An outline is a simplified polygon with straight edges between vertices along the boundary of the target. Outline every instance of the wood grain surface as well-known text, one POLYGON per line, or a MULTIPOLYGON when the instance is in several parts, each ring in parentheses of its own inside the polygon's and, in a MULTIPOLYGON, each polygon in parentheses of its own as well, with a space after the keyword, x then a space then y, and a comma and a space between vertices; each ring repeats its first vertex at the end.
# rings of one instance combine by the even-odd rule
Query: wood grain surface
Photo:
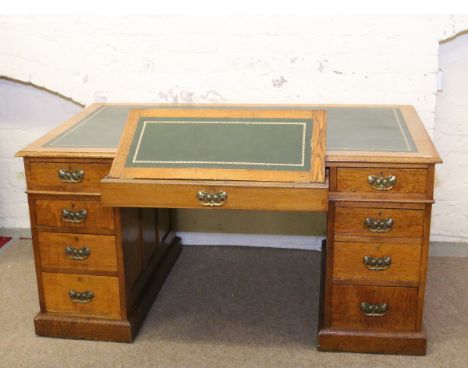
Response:
POLYGON ((383 194, 402 193, 413 193, 426 195, 427 177, 427 171, 424 169, 411 169, 389 168, 371 168, 338 168, 337 173, 337 191, 342 192, 383 194), (376 190, 367 182, 370 175, 387 177, 392 175, 396 176, 397 180, 395 185, 392 189, 383 191, 376 190))
POLYGON ((55 227, 71 229, 77 232, 87 232, 92 233, 107 232, 111 232, 115 229, 113 209, 110 207, 102 206, 99 202, 86 200, 60 200, 36 199, 35 202, 37 225, 47 227, 55 227), (87 210, 87 216, 83 222, 79 223, 72 223, 64 221, 62 214, 63 209, 74 211, 87 210))
POLYGON ((45 270, 78 271, 97 273, 101 272, 110 273, 117 273, 117 264, 116 243, 115 236, 109 235, 97 235, 40 231, 38 234, 38 240, 41 264, 45 270), (89 249, 90 253, 89 257, 83 260, 74 260, 66 256, 65 249, 68 246, 78 249, 85 247, 89 249))
POLYGON ((118 277, 80 275, 43 272, 43 281, 46 312, 52 312, 65 313, 98 316, 117 319, 121 318, 120 311, 119 286, 118 277), (70 290, 80 291, 78 292, 91 291, 94 293, 94 297, 90 303, 77 303, 72 301, 69 295, 70 290))
POLYGON ((387 238, 407 238, 405 237, 421 238, 423 232, 424 212, 420 210, 397 209, 383 208, 365 208, 337 207, 335 219, 335 233, 342 235, 362 236, 375 237, 382 239, 387 238), (389 218, 393 219, 393 228, 388 232, 370 232, 363 222, 369 217, 375 219, 385 219, 389 218))
POLYGON ((102 184, 102 203, 109 206, 132 207, 177 208, 216 209, 261 210, 286 211, 326 211, 328 206, 328 187, 322 184, 288 187, 257 187, 252 181, 249 186, 237 186, 232 182, 226 186, 208 182, 196 184, 190 183, 138 181, 105 179, 102 184), (203 206, 197 199, 197 191, 216 192, 227 192, 227 199, 223 206, 216 207, 203 206))
POLYGON ((371 330, 415 330, 416 325, 418 294, 418 288, 389 287, 371 286, 341 285, 333 285, 331 301, 332 299, 331 327, 343 329, 371 330), (360 307, 362 302, 367 302, 371 304, 388 303, 388 311, 384 316, 378 317, 370 317, 363 314, 360 307))
POLYGON ((382 285, 418 286, 420 274, 421 248, 421 244, 405 243, 376 243, 354 242, 334 242, 334 254, 333 277, 334 282, 363 284, 382 285), (369 256, 373 258, 380 258, 387 256, 391 258, 391 264, 389 268, 384 270, 371 270, 366 267, 363 260, 364 256, 369 256))
POLYGON ((100 182, 108 173, 110 169, 110 164, 101 164, 82 162, 40 162, 34 161, 30 163, 30 175, 28 178, 28 190, 39 190, 60 191, 76 193, 89 192, 99 192, 100 188, 100 182), (68 171, 84 170, 84 174, 83 181, 76 183, 68 183, 64 182, 59 178, 58 173, 62 169, 68 171))

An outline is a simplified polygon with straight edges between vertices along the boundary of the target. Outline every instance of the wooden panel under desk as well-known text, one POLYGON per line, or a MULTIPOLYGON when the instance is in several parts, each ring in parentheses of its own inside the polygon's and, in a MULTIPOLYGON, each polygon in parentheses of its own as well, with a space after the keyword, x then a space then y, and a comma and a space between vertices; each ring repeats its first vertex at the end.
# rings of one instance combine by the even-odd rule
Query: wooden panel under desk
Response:
POLYGON ((92 193, 96 193, 100 191, 100 180, 107 175, 110 169, 110 163, 95 163, 72 161, 65 161, 61 162, 53 161, 29 161, 28 189, 35 191, 58 191, 76 193, 85 192, 92 193), (59 171, 63 170, 68 173, 83 171, 82 179, 76 182, 67 181, 59 177, 59 171))
POLYGON ((333 282, 372 285, 418 286, 420 274, 421 252, 421 244, 413 243, 374 243, 352 242, 341 242, 335 241, 333 248, 334 253, 333 274, 333 282), (364 264, 364 256, 368 256, 375 259, 389 257, 391 262, 387 269, 372 270, 364 264))
POLYGON ((41 265, 44 270, 56 270, 76 272, 78 271, 89 272, 94 272, 117 273, 117 264, 116 241, 115 236, 109 235, 98 235, 67 233, 61 233, 42 231, 37 232, 41 265), (82 259, 76 259, 66 253, 67 247, 77 250, 87 249, 89 254, 88 256, 82 259))
POLYGON ((332 298, 331 327, 343 329, 370 330, 415 330, 416 326, 418 295, 418 288, 389 287, 369 286, 341 285, 333 285, 332 290, 332 298), (364 301, 370 304, 376 304, 387 303, 387 312, 382 316, 366 316, 363 312, 361 305, 364 301))
POLYGON ((44 227, 54 227, 84 233, 109 233, 114 231, 115 227, 113 208, 102 206, 100 202, 87 200, 49 199, 35 199, 36 225, 44 227), (75 212, 85 210, 87 214, 86 218, 81 222, 69 222, 65 221, 62 215, 64 209, 75 212))
POLYGON ((337 207, 335 215, 335 235, 342 235, 373 237, 381 239, 390 238, 421 238, 423 232, 424 214, 424 210, 395 209, 389 208, 377 208, 337 207), (393 219, 393 226, 391 230, 387 232, 371 232, 365 225, 366 218, 379 219, 385 219, 389 218, 393 219))

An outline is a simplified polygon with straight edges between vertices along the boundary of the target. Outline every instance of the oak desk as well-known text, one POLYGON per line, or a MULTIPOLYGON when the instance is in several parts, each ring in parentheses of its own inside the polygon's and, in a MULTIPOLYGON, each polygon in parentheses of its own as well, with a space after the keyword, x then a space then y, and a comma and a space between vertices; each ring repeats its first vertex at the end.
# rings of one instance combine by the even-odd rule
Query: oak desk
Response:
POLYGON ((323 265, 320 321, 318 350, 354 351, 408 354, 426 354, 426 336, 423 326, 423 309, 435 164, 442 162, 412 106, 262 105, 93 104, 71 119, 18 153, 24 160, 41 312, 34 318, 36 333, 40 335, 130 342, 134 339, 154 299, 181 251, 181 244, 171 227, 169 208, 215 208, 314 211, 328 211, 327 236, 323 265), (262 183, 248 178, 234 181, 211 177, 156 179, 139 185, 138 193, 111 175, 117 172, 111 169, 130 109, 178 110, 276 110, 280 112, 325 110, 327 118, 326 154, 320 182, 297 181, 293 178, 286 182, 276 181, 266 173, 262 183), (262 198, 253 197, 260 191, 262 198))

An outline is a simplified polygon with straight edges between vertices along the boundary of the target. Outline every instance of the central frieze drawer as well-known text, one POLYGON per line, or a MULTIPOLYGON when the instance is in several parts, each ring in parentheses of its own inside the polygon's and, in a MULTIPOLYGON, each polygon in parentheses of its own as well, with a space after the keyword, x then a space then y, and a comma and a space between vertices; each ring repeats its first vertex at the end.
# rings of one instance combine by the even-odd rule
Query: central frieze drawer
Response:
POLYGON ((124 180, 105 178, 102 183, 102 204, 121 207, 179 208, 226 209, 291 211, 326 211, 328 207, 328 182, 319 184, 306 184, 282 185, 278 183, 256 182, 220 182, 200 183, 168 181, 164 182, 152 180, 124 180))
POLYGON ((332 303, 331 326, 335 328, 344 329, 369 330, 415 330, 416 325, 418 294, 418 288, 389 287, 342 285, 334 285, 332 288, 332 303))
POLYGON ((389 208, 368 208, 346 207, 337 207, 335 215, 335 234, 342 235, 361 236, 385 238, 390 237, 413 238, 421 238, 423 233, 424 214, 424 210, 397 209, 389 208))
POLYGON ((46 311, 51 312, 77 314, 98 316, 117 319, 121 318, 120 309, 119 281, 116 277, 82 275, 42 272, 45 303, 46 311))
POLYGON ((37 226, 56 227, 71 229, 93 233, 100 231, 108 232, 114 230, 114 219, 113 208, 102 206, 99 202, 86 200, 65 200, 37 199, 35 202, 37 226))
POLYGON ((427 169, 379 168, 338 168, 337 173, 337 192, 369 193, 368 192, 381 194, 390 193, 403 193, 426 194, 427 186, 427 169))
POLYGON ((364 283, 404 285, 418 286, 420 276, 421 244, 379 243, 357 242, 345 242, 335 241, 334 246, 333 277, 334 281, 358 283, 364 283))
POLYGON ((59 233, 40 231, 38 233, 38 243, 41 262, 42 267, 47 268, 70 270, 92 271, 97 272, 117 272, 117 260, 115 236, 107 235, 97 235, 66 233, 59 233))

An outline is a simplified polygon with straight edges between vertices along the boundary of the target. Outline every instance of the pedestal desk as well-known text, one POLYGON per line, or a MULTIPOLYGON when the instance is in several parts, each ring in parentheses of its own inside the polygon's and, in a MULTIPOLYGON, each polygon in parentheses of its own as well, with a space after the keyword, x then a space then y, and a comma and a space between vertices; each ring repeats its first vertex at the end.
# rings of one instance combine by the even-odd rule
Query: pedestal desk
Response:
POLYGON ((65 123, 19 152, 24 159, 39 297, 40 311, 34 320, 36 333, 45 336, 130 342, 134 339, 153 301, 181 251, 181 242, 171 226, 170 208, 196 208, 293 211, 322 211, 327 213, 327 238, 323 248, 323 264, 318 343, 318 350, 413 354, 426 354, 426 336, 423 324, 424 298, 435 165, 441 161, 414 108, 400 105, 237 105, 93 104, 65 123), (224 142, 225 147, 208 146, 206 156, 222 156, 221 166, 212 161, 149 160, 151 156, 201 155, 190 151, 197 139, 183 124, 169 131, 182 135, 176 140, 161 134, 169 128, 160 121, 157 129, 146 129, 137 119, 144 117, 167 121, 190 120, 191 126, 203 126, 197 133, 206 144, 224 142), (245 135, 255 133, 240 145, 229 134, 245 135), (233 161, 230 151, 243 153, 240 161, 233 161), (238 130, 248 116, 248 130, 238 130), (302 159, 299 151, 287 151, 295 145, 302 148, 302 159), (298 153, 298 165, 287 162, 298 153), (210 121, 224 130, 213 130, 210 121), (295 129, 285 130, 289 123, 295 129))

